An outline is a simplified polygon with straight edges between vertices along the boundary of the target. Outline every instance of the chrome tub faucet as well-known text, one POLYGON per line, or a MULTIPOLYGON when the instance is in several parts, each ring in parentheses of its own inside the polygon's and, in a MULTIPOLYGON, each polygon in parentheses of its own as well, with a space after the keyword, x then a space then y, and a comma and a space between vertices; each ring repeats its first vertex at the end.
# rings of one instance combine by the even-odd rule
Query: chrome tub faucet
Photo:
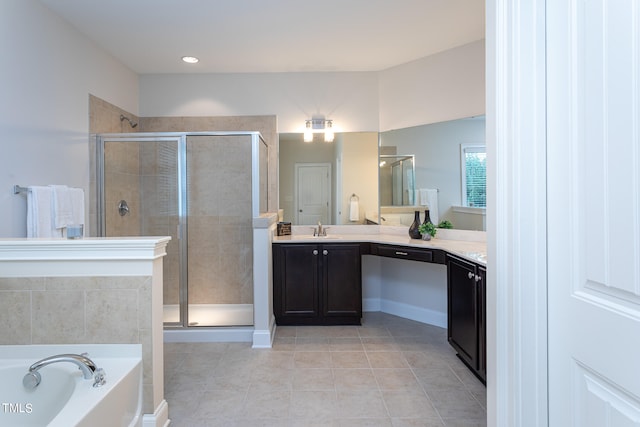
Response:
POLYGON ((84 379, 90 380, 94 380, 93 386, 96 387, 103 385, 105 382, 105 375, 103 369, 98 369, 95 363, 90 359, 86 353, 81 354, 63 354, 51 356, 38 361, 31 365, 28 372, 23 379, 23 386, 28 389, 33 389, 39 385, 41 381, 41 376, 38 371, 43 367, 54 363, 69 362, 77 365, 80 370, 83 374, 84 379))

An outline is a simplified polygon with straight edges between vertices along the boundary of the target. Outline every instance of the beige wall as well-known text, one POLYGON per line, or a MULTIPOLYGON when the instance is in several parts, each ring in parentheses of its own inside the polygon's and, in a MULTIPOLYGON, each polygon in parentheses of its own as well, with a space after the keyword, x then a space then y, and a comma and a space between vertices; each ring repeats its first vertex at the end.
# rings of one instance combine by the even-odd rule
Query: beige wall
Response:
POLYGON ((342 188, 339 193, 341 198, 341 216, 339 224, 364 224, 366 212, 378 213, 378 132, 361 132, 357 133, 343 133, 341 142, 342 160, 342 188), (354 193, 359 200, 359 219, 355 222, 350 221, 350 198, 354 193))

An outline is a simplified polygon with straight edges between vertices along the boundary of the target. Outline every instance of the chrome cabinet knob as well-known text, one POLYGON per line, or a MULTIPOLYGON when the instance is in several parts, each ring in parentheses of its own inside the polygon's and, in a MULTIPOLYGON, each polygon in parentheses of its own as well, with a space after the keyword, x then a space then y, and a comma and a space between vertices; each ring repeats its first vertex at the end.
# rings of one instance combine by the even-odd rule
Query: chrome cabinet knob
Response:
POLYGON ((475 277, 474 273, 470 272, 468 272, 468 278, 470 279, 474 279, 474 275, 475 277))
POLYGON ((318 255, 318 250, 313 250, 313 255, 318 255))
POLYGON ((323 255, 326 255, 324 256, 328 255, 328 251, 327 250, 323 250, 323 255))
POLYGON ((478 282, 481 280, 481 276, 479 275, 475 275, 475 281, 478 282))

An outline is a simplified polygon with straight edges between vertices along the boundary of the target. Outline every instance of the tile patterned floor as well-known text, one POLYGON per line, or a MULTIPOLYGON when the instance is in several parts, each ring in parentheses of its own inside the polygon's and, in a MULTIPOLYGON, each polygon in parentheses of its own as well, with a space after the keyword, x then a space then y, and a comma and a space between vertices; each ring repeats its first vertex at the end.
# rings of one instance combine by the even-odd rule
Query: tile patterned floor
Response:
POLYGON ((165 343, 165 397, 169 405, 169 414, 173 427, 254 427, 258 426, 269 427, 407 427, 411 426, 446 427, 486 427, 486 389, 458 359, 446 339, 446 330, 386 314, 377 312, 365 314, 362 326, 292 327, 278 327, 273 349, 252 349, 249 343, 165 343))

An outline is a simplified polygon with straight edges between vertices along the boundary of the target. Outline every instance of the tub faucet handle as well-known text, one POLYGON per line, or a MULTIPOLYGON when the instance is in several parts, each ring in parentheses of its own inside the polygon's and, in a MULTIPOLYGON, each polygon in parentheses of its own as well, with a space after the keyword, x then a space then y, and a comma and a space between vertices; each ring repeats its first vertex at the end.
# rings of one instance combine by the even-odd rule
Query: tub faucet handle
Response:
POLYGON ((98 368, 94 373, 94 381, 93 386, 94 388, 103 386, 106 382, 106 374, 103 368, 98 368))
POLYGON ((32 390, 34 389, 40 384, 41 380, 41 376, 39 372, 38 371, 34 371, 32 372, 28 372, 23 378, 23 386, 28 390, 32 390))

